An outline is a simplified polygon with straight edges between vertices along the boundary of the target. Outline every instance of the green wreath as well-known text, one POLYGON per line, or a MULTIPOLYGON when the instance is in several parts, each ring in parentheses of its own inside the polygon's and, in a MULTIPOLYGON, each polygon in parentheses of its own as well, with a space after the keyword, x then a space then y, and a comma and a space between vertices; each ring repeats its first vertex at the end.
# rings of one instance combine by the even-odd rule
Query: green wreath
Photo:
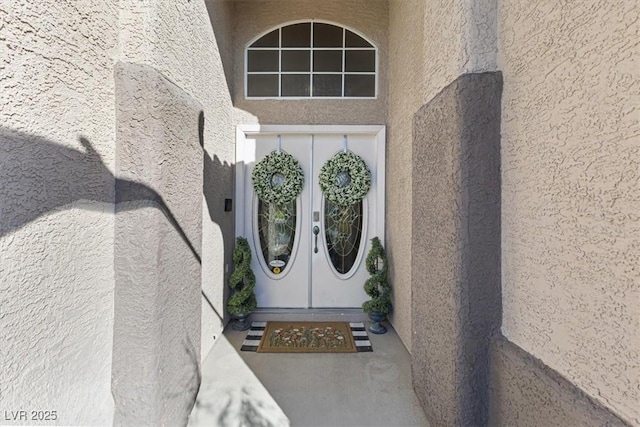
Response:
POLYGON ((328 200, 341 206, 349 206, 363 199, 369 191, 371 184, 371 174, 369 169, 363 159, 351 151, 338 153, 327 161, 322 167, 319 176, 319 183, 322 191, 328 200))
POLYGON ((304 175, 301 167, 297 160, 291 155, 282 151, 274 151, 267 155, 259 162, 255 166, 252 173, 252 181, 255 192, 262 201, 279 205, 286 204, 295 199, 302 190, 304 182, 304 175))

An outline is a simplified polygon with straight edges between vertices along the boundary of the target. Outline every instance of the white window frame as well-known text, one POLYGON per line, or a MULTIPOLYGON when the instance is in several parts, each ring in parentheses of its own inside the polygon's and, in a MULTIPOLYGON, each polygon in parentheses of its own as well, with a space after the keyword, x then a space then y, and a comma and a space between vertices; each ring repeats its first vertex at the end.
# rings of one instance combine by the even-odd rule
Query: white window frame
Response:
POLYGON ((250 40, 244 47, 244 66, 243 70, 244 82, 244 99, 249 100, 372 100, 378 98, 379 51, 378 46, 369 38, 353 28, 330 21, 324 20, 308 19, 292 21, 272 27, 250 40), (279 33, 279 44, 278 48, 268 47, 249 48, 250 46, 264 36, 275 30, 291 25, 311 22, 311 47, 298 47, 282 48, 281 31, 279 33), (318 48, 313 47, 313 23, 327 24, 342 28, 343 32, 343 48, 324 47, 318 48), (248 50, 278 50, 278 71, 260 72, 248 72, 248 50), (345 75, 374 75, 374 96, 368 97, 362 97, 344 96, 345 90, 345 75), (250 75, 278 75, 278 96, 248 96, 248 77, 250 75), (374 72, 345 72, 346 50, 374 51, 375 59, 374 72), (315 74, 336 75, 342 75, 342 96, 313 96, 313 78, 315 74), (293 71, 289 72, 281 72, 281 52, 287 50, 297 51, 304 50, 310 51, 310 71, 306 72, 293 71), (313 51, 328 51, 342 51, 342 72, 313 72, 313 51), (310 83, 310 96, 281 96, 282 90, 281 75, 294 75, 309 74, 310 83), (346 29, 359 36, 373 47, 345 48, 346 29))

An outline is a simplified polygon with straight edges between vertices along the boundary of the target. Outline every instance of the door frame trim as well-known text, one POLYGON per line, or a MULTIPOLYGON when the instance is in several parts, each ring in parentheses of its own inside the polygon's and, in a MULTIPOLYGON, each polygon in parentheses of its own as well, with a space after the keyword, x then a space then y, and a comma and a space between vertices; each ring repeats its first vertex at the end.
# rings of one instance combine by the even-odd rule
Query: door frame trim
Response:
MULTIPOLYGON (((386 125, 272 125, 246 124, 236 126, 235 185, 235 194, 234 233, 235 237, 243 236, 246 219, 246 215, 253 215, 253 206, 245 206, 247 198, 245 192, 247 188, 245 180, 245 165, 255 163, 255 145, 250 142, 254 136, 271 136, 293 134, 302 134, 311 136, 325 134, 356 134, 370 136, 374 138, 376 150, 376 164, 371 166, 375 169, 373 176, 375 180, 377 203, 375 207, 375 221, 371 223, 375 228, 377 234, 384 246, 386 234, 385 224, 386 202, 386 125)), ((311 307, 311 292, 309 298, 308 306, 311 307)), ((361 256, 366 257, 366 252, 361 256)), ((365 247, 368 242, 364 242, 365 247)))

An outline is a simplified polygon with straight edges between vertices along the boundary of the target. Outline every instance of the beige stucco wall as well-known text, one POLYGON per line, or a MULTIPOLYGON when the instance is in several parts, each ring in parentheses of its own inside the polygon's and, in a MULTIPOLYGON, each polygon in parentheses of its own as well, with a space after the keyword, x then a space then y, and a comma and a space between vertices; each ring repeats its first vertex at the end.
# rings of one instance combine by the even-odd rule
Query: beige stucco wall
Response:
POLYGON ((235 64, 234 97, 234 104, 239 110, 238 123, 285 124, 384 124, 386 119, 387 95, 387 56, 388 0, 283 0, 269 1, 239 0, 234 3, 235 26, 233 39, 235 64), (245 100, 244 95, 244 50, 249 41, 271 29, 291 21, 314 19, 329 21, 357 31, 369 38, 378 48, 379 61, 378 98, 373 100, 290 100, 286 101, 274 100, 245 100))
POLYGON ((203 289, 202 314, 202 357, 204 357, 222 331, 223 323, 220 317, 224 314, 225 265, 231 262, 230 253, 233 245, 232 212, 223 213, 224 199, 233 197, 232 164, 234 160, 235 130, 232 123, 233 111, 219 46, 227 46, 232 36, 219 26, 215 34, 211 22, 229 22, 232 8, 223 1, 186 0, 174 1, 151 0, 143 2, 128 0, 120 2, 120 59, 124 62, 144 64, 152 66, 183 90, 202 104, 205 118, 204 135, 204 146, 208 156, 211 174, 205 176, 205 192, 208 198, 203 205, 203 224, 202 285, 203 289))
POLYGON ((412 134, 412 123, 414 115, 418 110, 461 74, 473 72, 492 71, 496 69, 496 24, 497 8, 495 0, 456 2, 449 0, 428 1, 414 0, 389 0, 389 89, 387 167, 387 249, 389 254, 391 279, 394 287, 394 310, 392 322, 406 346, 411 347, 411 247, 409 243, 412 237, 411 220, 412 202, 408 195, 412 185, 428 185, 428 183, 414 183, 411 170, 412 134))
POLYGON ((115 271, 115 308, 112 373, 112 393, 115 403, 114 425, 184 425, 197 393, 200 356, 201 326, 202 184, 203 180, 202 153, 198 124, 202 105, 170 82, 155 69, 147 65, 118 63, 116 67, 116 168, 115 271))
POLYGON ((640 197, 640 134, 638 98, 640 87, 637 58, 640 53, 637 2, 631 0, 574 2, 508 0, 501 2, 499 19, 500 49, 499 63, 505 77, 502 122, 503 332, 506 337, 557 371, 594 398, 632 424, 640 424, 640 241, 640 219, 638 212, 640 197))
POLYGON ((394 310, 391 317, 392 323, 407 348, 411 350, 411 253, 412 219, 411 214, 412 200, 409 196, 412 183, 412 131, 413 115, 424 102, 423 96, 425 83, 424 43, 422 32, 424 17, 424 1, 413 0, 408 2, 390 1, 389 34, 390 58, 389 100, 387 162, 386 248, 389 261, 389 275, 393 288, 393 300, 394 310))
MULTIPOLYGON (((233 243, 232 213, 223 213, 224 198, 233 196, 232 168, 234 133, 231 101, 216 38, 232 38, 228 29, 214 33, 210 20, 230 21, 228 2, 196 0, 171 2, 123 0, 115 3, 40 1, 13 1, 0 4, 0 156, 0 329, 3 341, 0 358, 0 407, 4 410, 56 410, 58 423, 69 425, 107 425, 113 423, 112 372, 114 313, 114 199, 116 143, 116 105, 114 91, 114 63, 119 62, 151 65, 203 107, 205 159, 198 155, 196 169, 208 173, 204 186, 201 179, 195 192, 202 196, 202 286, 204 290, 202 320, 202 351, 194 352, 205 357, 222 328, 225 266, 233 243)), ((198 114, 189 129, 198 134, 198 114)), ((171 348, 157 356, 170 358, 171 348)), ((166 253, 171 260, 180 259, 166 253)))
POLYGON ((412 269, 411 324, 413 333, 411 354, 414 389, 432 425, 487 425, 489 372, 488 349, 491 336, 499 332, 501 316, 500 267, 500 99, 502 83, 500 73, 471 73, 459 77, 416 113, 413 125, 412 167, 415 179, 412 191, 413 202, 411 256, 412 269))
MULTIPOLYGON (((112 2, 61 2, 56 0, 0 2, 0 198, 0 407, 4 411, 28 410, 26 424, 36 424, 29 411, 57 411, 57 424, 106 425, 112 423, 113 403, 110 389, 113 321, 113 254, 114 116, 113 59, 117 51, 117 8, 112 2)), ((14 423, 6 420, 3 412, 1 423, 14 423)))

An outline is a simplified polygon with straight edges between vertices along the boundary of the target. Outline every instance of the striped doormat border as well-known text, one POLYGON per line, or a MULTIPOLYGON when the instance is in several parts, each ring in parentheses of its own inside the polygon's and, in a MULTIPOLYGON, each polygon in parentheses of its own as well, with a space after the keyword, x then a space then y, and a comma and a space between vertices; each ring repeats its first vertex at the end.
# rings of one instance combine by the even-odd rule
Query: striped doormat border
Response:
MULTIPOLYGON (((241 348, 241 351, 247 351, 256 352, 258 348, 266 326, 267 322, 263 322, 253 321, 241 348)), ((350 322, 349 324, 354 341, 356 346, 357 352, 372 352, 373 349, 363 322, 350 322)))

